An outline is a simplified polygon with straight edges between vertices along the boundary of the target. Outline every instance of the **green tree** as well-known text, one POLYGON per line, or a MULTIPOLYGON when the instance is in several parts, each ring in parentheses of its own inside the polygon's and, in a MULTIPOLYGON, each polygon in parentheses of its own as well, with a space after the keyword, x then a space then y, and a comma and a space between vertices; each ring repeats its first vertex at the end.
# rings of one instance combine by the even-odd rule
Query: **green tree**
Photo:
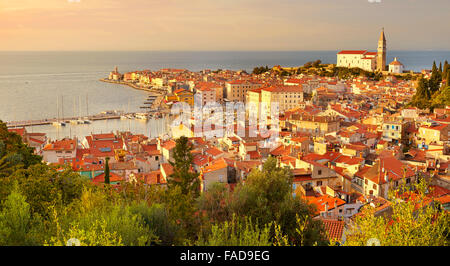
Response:
MULTIPOLYGON (((264 164, 262 170, 254 169, 247 178, 245 185, 240 184, 234 189, 230 209, 239 216, 249 216, 260 224, 268 224, 271 222, 275 222, 281 227, 282 233, 288 236, 292 244, 296 245, 300 245, 300 239, 296 233, 297 225, 296 216, 300 217, 300 219, 306 219, 306 217, 312 217, 315 211, 314 207, 306 203, 298 197, 294 198, 292 194, 292 177, 289 169, 277 167, 277 161, 275 158, 270 157, 264 164)), ((324 244, 323 229, 318 222, 308 218, 308 226, 304 231, 303 245, 324 244)))
POLYGON ((32 165, 41 163, 42 157, 34 154, 34 149, 22 142, 22 137, 17 134, 13 132, 9 132, 5 123, 0 120, 0 177, 6 177, 12 174, 15 170, 29 167, 32 165))
POLYGON ((226 221, 220 224, 213 225, 211 229, 211 233, 204 238, 201 237, 197 242, 196 245, 201 246, 272 246, 271 237, 271 223, 263 226, 253 223, 251 218, 245 217, 241 218, 234 216, 231 221, 226 221))
POLYGON ((26 198, 19 192, 18 187, 16 182, 13 190, 6 200, 3 204, 3 209, 0 213, 0 245, 18 246, 38 244, 36 237, 38 232, 40 231, 41 225, 40 220, 32 216, 30 205, 26 202, 26 198))
POLYGON ((145 225, 149 227, 155 234, 158 237, 159 241, 154 243, 155 244, 162 245, 166 246, 175 245, 180 242, 177 239, 177 232, 178 230, 175 223, 170 219, 168 211, 164 204, 153 204, 149 206, 145 203, 141 203, 139 204, 133 204, 131 207, 131 212, 140 215, 143 219, 145 225))
POLYGON ((105 164, 104 176, 105 174, 104 180, 105 184, 110 184, 110 173, 109 162, 110 158, 108 157, 106 157, 105 160, 106 161, 105 164))
POLYGON ((62 207, 81 197, 84 186, 91 186, 90 181, 85 180, 77 173, 73 172, 70 168, 66 168, 62 171, 58 171, 45 165, 39 165, 34 165, 27 169, 22 169, 18 170, 9 177, 0 181, 0 188, 4 187, 7 191, 12 188, 12 184, 17 181, 21 192, 25 196, 33 214, 38 214, 45 219, 51 216, 49 209, 52 206, 62 207))
POLYGON ((65 246, 69 245, 90 246, 125 246, 121 238, 116 231, 112 233, 106 229, 106 221, 96 220, 90 227, 86 229, 82 229, 76 224, 72 225, 67 231, 62 233, 60 238, 53 236, 48 242, 46 241, 43 245, 50 246, 65 246))
POLYGON ((419 81, 418 85, 416 89, 416 93, 413 97, 411 102, 411 106, 412 105, 421 109, 429 108, 430 107, 430 103, 431 93, 429 86, 429 81, 422 77, 419 80, 419 81))
POLYGON ((183 193, 180 186, 173 186, 164 193, 162 202, 164 203, 169 215, 169 219, 177 224, 177 236, 176 240, 178 245, 192 244, 204 226, 207 226, 205 219, 199 211, 196 204, 196 199, 190 194, 183 193))
POLYGON ((450 86, 450 68, 447 72, 446 78, 446 82, 445 86, 447 87, 450 86))
POLYGON ((413 194, 404 188, 390 192, 391 196, 392 216, 375 216, 375 209, 370 206, 366 206, 361 214, 356 218, 347 235, 345 245, 352 246, 365 246, 370 238, 377 238, 382 246, 449 246, 449 232, 448 234, 449 218, 448 213, 440 209, 439 205, 430 198, 426 193, 428 184, 423 181, 414 185, 415 190, 413 194))
POLYGON ((216 222, 222 222, 230 220, 232 217, 232 211, 230 205, 232 199, 232 195, 226 185, 222 183, 214 183, 207 191, 203 193, 198 200, 199 209, 205 211, 210 219, 216 222))
POLYGON ((428 86, 429 86, 430 93, 431 95, 437 91, 439 90, 439 85, 442 81, 442 74, 436 66, 436 64, 434 61, 433 65, 431 77, 430 77, 428 86))
MULTIPOLYGON (((442 76, 444 77, 448 77, 449 69, 450 71, 449 65, 447 59, 444 64, 443 70, 442 72, 442 76)), ((449 86, 449 84, 447 81, 447 86, 449 86)))
POLYGON ((446 86, 448 87, 442 87, 440 91, 436 93, 434 97, 433 96, 432 104, 434 108, 445 108, 445 107, 450 105, 450 86, 446 86))
POLYGON ((182 194, 191 195, 196 198, 199 194, 200 190, 200 184, 199 175, 192 170, 192 166, 193 156, 191 152, 192 150, 192 145, 189 141, 187 137, 182 136, 181 138, 177 139, 176 144, 173 155, 173 162, 169 162, 173 167, 173 174, 170 175, 168 182, 169 188, 176 186, 180 186, 182 194))

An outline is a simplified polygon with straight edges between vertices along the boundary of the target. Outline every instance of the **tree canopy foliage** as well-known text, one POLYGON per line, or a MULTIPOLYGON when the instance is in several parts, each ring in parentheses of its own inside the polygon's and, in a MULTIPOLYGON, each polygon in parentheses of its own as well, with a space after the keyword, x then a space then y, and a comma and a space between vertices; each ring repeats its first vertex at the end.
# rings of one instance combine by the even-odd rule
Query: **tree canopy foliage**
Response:
MULTIPOLYGON (((329 245, 322 223, 318 220, 312 219, 315 215, 315 208, 292 194, 292 177, 289 170, 278 166, 276 159, 270 157, 260 169, 253 169, 244 182, 240 183, 232 190, 225 184, 215 184, 206 191, 199 193, 199 177, 192 169, 191 146, 187 138, 178 139, 174 151, 174 173, 170 179, 168 187, 124 182, 117 188, 106 185, 95 185, 82 177, 69 166, 57 169, 42 163, 16 134, 8 134, 5 125, 0 124, 0 136, 7 147, 6 154, 17 153, 23 159, 11 162, 9 170, 0 179, 0 245, 20 246, 35 245, 61 246, 71 244, 92 246, 210 245, 251 245, 260 246, 275 245, 279 246, 296 245, 329 245)), ((412 207, 404 203, 394 206, 394 219, 403 223, 389 226, 389 221, 365 216, 364 220, 357 222, 361 230, 349 237, 349 244, 362 244, 368 237, 377 236, 389 244, 406 244, 411 245, 448 243, 443 241, 448 225, 448 218, 433 208, 425 209, 423 216, 416 217, 411 214, 412 207), (391 228, 392 233, 385 235, 383 229, 391 228)))
POLYGON ((427 79, 423 77, 420 78, 416 90, 416 92, 411 101, 408 105, 424 109, 430 108, 428 109, 442 108, 450 105, 450 69, 447 61, 445 61, 444 66, 439 68, 436 66, 436 62, 433 63, 431 77, 427 79))
POLYGON ((382 246, 449 246, 449 217, 448 212, 442 211, 439 204, 427 197, 428 184, 422 179, 422 183, 414 184, 414 191, 401 187, 396 190, 391 191, 392 206, 392 214, 385 216, 375 216, 375 207, 367 206, 361 214, 357 216, 347 235, 345 245, 354 246, 364 246, 368 244, 369 239, 377 239, 382 246))

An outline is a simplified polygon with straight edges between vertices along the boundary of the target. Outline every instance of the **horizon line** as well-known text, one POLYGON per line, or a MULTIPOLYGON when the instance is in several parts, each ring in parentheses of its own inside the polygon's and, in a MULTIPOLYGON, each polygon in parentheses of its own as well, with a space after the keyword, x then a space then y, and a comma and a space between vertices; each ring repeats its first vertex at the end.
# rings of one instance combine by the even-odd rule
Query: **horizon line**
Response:
MULTIPOLYGON (((326 49, 322 50, 0 50, 0 52, 325 52, 342 51, 343 49, 326 49)), ((421 50, 417 49, 405 49, 399 50, 393 49, 391 50, 387 50, 387 52, 391 51, 398 52, 408 51, 409 52, 450 52, 450 50, 430 49, 425 49, 421 50)), ((344 49, 345 50, 371 50, 369 49, 344 49)))

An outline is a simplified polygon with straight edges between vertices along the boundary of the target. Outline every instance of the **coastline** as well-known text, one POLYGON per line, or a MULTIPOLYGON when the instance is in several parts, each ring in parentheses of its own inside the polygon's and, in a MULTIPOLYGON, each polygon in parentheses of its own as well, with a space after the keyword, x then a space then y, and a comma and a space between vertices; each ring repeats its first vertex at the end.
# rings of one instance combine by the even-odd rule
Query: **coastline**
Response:
POLYGON ((157 110, 161 111, 159 112, 164 112, 164 109, 167 109, 167 106, 163 106, 163 101, 165 94, 161 91, 160 90, 152 89, 149 87, 145 87, 139 86, 133 83, 122 81, 111 80, 107 78, 102 78, 98 81, 114 84, 124 85, 132 88, 138 90, 143 90, 151 93, 155 96, 157 96, 157 97, 152 104, 152 109, 157 110))

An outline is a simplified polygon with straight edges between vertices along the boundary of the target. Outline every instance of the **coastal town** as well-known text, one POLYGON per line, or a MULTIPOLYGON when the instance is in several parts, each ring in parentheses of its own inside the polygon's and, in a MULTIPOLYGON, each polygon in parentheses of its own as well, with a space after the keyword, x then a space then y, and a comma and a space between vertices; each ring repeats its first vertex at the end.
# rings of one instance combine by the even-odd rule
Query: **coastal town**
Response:
MULTIPOLYGON (((260 145, 269 137, 249 136, 249 124, 245 125, 245 136, 236 133, 214 138, 198 137, 193 125, 183 125, 157 138, 131 132, 94 133, 82 138, 73 137, 49 141, 44 133, 31 133, 24 127, 9 128, 9 131, 17 133, 47 164, 61 168, 69 167, 86 179, 101 186, 105 181, 105 166, 110 169, 110 184, 118 190, 125 183, 143 182, 147 185, 165 187, 173 171, 174 152, 177 137, 186 136, 192 145, 192 170, 200 175, 201 192, 206 192, 216 183, 224 183, 231 191, 239 183, 244 184, 252 169, 260 169, 269 157, 275 158, 279 167, 288 168, 292 176, 292 197, 298 197, 316 206, 315 219, 322 220, 331 239, 345 241, 346 228, 353 218, 359 215, 361 209, 367 205, 375 207, 377 216, 389 215, 392 211, 389 190, 404 186, 410 186, 423 177, 430 182, 431 192, 426 196, 440 203, 445 211, 450 211, 450 106, 432 109, 408 106, 416 92, 420 77, 430 78, 433 70, 410 71, 396 58, 391 62, 386 62, 386 40, 383 29, 379 40, 377 52, 346 50, 338 51, 336 64, 323 64, 319 61, 308 63, 301 67, 256 67, 252 74, 242 70, 205 70, 194 72, 184 69, 165 68, 157 71, 147 70, 120 73, 117 67, 102 81, 122 84, 154 94, 147 113, 156 112, 169 115, 172 105, 182 102, 193 107, 195 97, 200 98, 203 106, 212 101, 223 105, 232 102, 252 103, 259 107, 261 103, 279 103, 279 130, 275 146, 270 148, 260 145), (343 69, 356 69, 367 71, 367 75, 347 75, 343 69)), ((446 61, 440 85, 449 84, 446 74, 450 71, 446 61)))

